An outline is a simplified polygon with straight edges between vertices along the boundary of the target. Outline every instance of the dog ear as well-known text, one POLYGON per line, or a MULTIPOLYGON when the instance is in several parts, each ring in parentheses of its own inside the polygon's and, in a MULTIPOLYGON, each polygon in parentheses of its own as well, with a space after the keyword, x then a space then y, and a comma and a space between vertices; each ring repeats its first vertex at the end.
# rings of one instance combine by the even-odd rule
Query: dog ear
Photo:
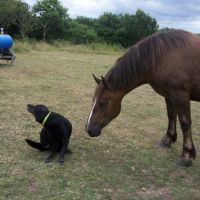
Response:
POLYGON ((102 76, 101 75, 102 81, 102 82, 105 88, 110 91, 110 87, 108 83, 104 77, 102 76))
POLYGON ((92 74, 94 78, 94 79, 99 86, 99 83, 100 85, 101 79, 97 78, 94 74, 92 74))

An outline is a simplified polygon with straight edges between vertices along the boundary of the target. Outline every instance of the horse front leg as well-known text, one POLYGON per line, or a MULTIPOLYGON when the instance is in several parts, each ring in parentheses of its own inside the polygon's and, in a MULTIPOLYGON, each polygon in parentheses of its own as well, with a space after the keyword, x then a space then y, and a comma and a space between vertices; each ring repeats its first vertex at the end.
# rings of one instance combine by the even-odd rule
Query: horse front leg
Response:
POLYGON ((176 165, 181 166, 187 166, 185 167, 192 165, 192 163, 191 156, 194 160, 195 159, 196 153, 192 138, 191 127, 192 122, 191 121, 190 102, 189 94, 187 93, 181 93, 177 94, 177 93, 174 95, 172 95, 172 100, 173 104, 177 111, 179 120, 183 134, 183 151, 180 157, 176 162, 176 165))
POLYGON ((157 143, 158 146, 165 147, 170 147, 172 143, 175 143, 177 139, 176 124, 177 118, 177 114, 176 110, 175 110, 171 100, 165 98, 166 105, 167 107, 168 123, 168 127, 166 135, 162 138, 160 142, 157 143))

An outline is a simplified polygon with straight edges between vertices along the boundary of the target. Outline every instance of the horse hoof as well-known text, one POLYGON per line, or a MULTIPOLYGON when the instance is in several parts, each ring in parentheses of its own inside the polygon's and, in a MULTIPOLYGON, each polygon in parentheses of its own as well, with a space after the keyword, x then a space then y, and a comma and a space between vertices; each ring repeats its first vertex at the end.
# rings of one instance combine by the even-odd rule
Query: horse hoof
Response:
POLYGON ((170 147, 172 145, 169 143, 167 143, 161 140, 161 141, 157 143, 157 146, 164 147, 170 147))
POLYGON ((192 165, 192 160, 190 159, 186 159, 188 160, 184 159, 181 158, 179 159, 174 163, 178 166, 187 167, 188 167, 192 165))

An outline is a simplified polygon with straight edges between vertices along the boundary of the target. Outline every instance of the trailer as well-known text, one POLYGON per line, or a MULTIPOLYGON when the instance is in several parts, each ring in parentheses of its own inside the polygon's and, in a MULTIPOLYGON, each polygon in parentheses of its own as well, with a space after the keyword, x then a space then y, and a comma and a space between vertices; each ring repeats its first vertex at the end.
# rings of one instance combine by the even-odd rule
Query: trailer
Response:
POLYGON ((12 45, 13 47, 13 41, 11 37, 12 36, 10 36, 6 34, 4 34, 3 29, 4 28, 1 28, 0 41, 0 59, 7 60, 7 64, 9 60, 11 60, 10 64, 11 66, 14 61, 16 57, 16 56, 12 50, 11 49, 12 45))

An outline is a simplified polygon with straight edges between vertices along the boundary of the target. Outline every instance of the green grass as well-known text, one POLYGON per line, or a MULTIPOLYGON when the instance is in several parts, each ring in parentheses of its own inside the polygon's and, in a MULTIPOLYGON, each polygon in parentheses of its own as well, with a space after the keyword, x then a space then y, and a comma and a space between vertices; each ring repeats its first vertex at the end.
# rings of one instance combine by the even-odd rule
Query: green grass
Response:
POLYGON ((166 106, 163 98, 155 93, 148 85, 142 86, 131 92, 123 99, 121 114, 103 130, 102 135, 96 138, 90 138, 85 131, 85 125, 91 108, 93 94, 96 84, 92 77, 92 73, 99 77, 106 74, 115 61, 123 52, 108 51, 107 53, 90 49, 78 46, 66 46, 61 50, 42 43, 38 51, 39 44, 35 44, 36 50, 27 45, 27 51, 22 47, 22 53, 16 53, 17 57, 12 66, 7 65, 5 61, 0 60, 0 118, 0 139, 1 161, 0 185, 1 191, 0 199, 71 199, 91 200, 100 199, 125 200, 142 199, 174 199, 187 200, 199 199, 200 169, 200 149, 199 145, 200 139, 200 119, 199 104, 192 101, 193 138, 197 153, 196 159, 191 167, 187 168, 178 167, 173 164, 182 152, 182 134, 178 124, 178 141, 170 148, 159 148, 156 144, 166 132, 167 126, 166 106), (49 156, 50 152, 40 152, 28 146, 23 139, 29 138, 39 142, 39 132, 42 127, 34 119, 31 114, 26 111, 26 103, 39 104, 45 104, 51 110, 66 116, 71 122, 73 126, 73 131, 70 141, 69 148, 74 152, 73 156, 66 153, 64 166, 58 166, 56 162, 60 155, 56 153, 56 158, 49 164, 44 163, 45 158, 49 156))
POLYGON ((117 45, 110 45, 106 43, 90 43, 83 45, 76 45, 72 44, 69 42, 61 40, 57 40, 51 41, 48 43, 38 42, 34 40, 28 40, 23 42, 19 40, 15 40, 17 41, 14 41, 14 45, 12 49, 15 53, 25 53, 35 51, 40 51, 51 52, 56 50, 59 51, 66 51, 76 53, 80 53, 99 54, 103 54, 107 55, 112 54, 112 55, 120 52, 124 52, 127 50, 122 47, 123 46, 117 45))

